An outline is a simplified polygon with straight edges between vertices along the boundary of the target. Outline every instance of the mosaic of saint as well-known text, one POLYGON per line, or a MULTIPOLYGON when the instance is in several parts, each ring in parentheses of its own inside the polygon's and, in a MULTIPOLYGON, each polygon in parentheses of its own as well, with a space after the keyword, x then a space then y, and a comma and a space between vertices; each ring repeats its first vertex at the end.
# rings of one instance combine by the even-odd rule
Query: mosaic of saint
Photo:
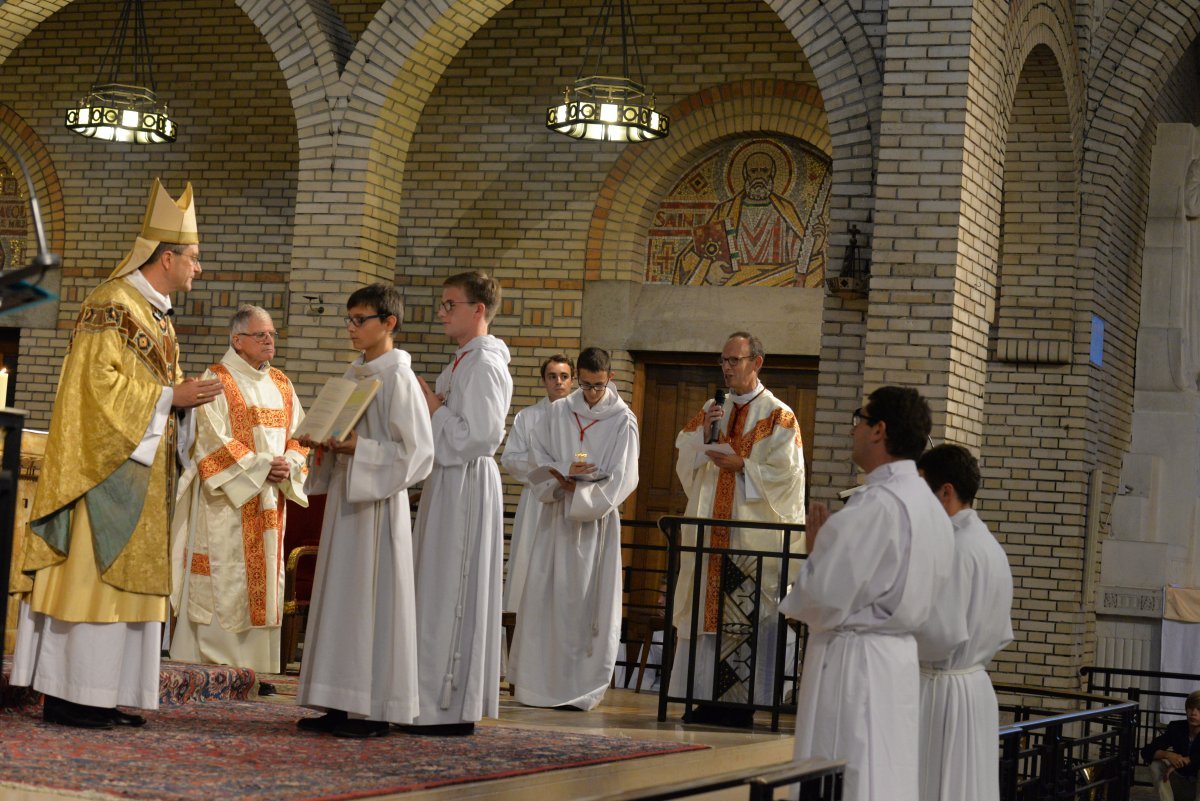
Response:
POLYGON ((645 282, 699 285, 750 285, 820 287, 824 279, 831 179, 829 158, 797 141, 758 138, 733 142, 694 165, 660 204, 649 232, 645 282))
POLYGON ((28 233, 27 202, 23 194, 21 183, 6 164, 0 163, 0 272, 24 266, 26 261, 25 255, 28 233))

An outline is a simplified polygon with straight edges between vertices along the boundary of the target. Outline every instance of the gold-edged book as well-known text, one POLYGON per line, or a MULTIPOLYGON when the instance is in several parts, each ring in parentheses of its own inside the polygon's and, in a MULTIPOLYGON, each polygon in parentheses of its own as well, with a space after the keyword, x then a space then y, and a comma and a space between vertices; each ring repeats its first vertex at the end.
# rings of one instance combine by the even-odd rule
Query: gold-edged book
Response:
POLYGON ((316 442, 322 442, 330 438, 340 441, 346 439, 354 428, 381 386, 380 379, 369 378, 358 381, 335 377, 328 380, 312 404, 307 410, 304 419, 293 434, 293 438, 307 438, 316 442))

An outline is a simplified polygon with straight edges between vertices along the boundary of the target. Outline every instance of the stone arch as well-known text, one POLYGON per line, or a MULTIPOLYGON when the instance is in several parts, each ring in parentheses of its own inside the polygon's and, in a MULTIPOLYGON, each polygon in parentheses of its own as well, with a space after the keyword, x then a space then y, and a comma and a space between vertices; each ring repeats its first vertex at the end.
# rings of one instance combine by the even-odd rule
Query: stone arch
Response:
MULTIPOLYGON (((983 517, 995 520, 992 530, 1011 553, 1046 553, 1039 565, 1025 559, 1014 562, 1014 614, 1041 624, 1077 610, 1078 600, 1063 601, 1044 594, 1038 581, 1052 570, 1060 587, 1082 587, 1084 566, 1084 509, 1087 504, 1087 484, 1080 466, 1086 462, 1086 441, 1070 433, 1085 427, 1086 411, 1071 399, 1080 377, 1087 374, 1086 347, 1080 362, 1078 223, 1079 110, 1071 101, 1071 73, 1065 70, 1052 25, 1030 25, 1012 51, 1026 54, 1016 69, 1006 127, 996 302, 985 385, 980 450, 983 488, 975 504, 983 517)), ((1053 686, 1074 686, 1074 670, 1045 665, 1043 650, 1053 640, 1039 627, 1026 627, 1016 647, 998 658, 1000 669, 1013 677, 1034 670, 1053 686)))
MULTIPOLYGON (((347 118, 336 134, 337 150, 344 162, 364 165, 357 173, 367 179, 371 196, 364 204, 363 232, 373 261, 393 251, 395 235, 388 236, 386 213, 397 208, 406 158, 419 116, 447 66, 473 34, 513 0, 387 0, 369 25, 348 64, 342 83, 346 94, 347 118), (374 126, 352 123, 351 119, 374 120, 374 126)), ((867 221, 870 209, 850 209, 850 197, 869 197, 882 79, 867 33, 847 0, 764 0, 792 33, 811 64, 822 96, 829 105, 829 124, 834 134, 835 179, 834 218, 867 221)))
POLYGON ((679 102, 668 113, 672 120, 672 135, 664 141, 627 149, 612 167, 600 190, 588 232, 584 279, 641 281, 647 230, 658 202, 679 176, 679 166, 689 157, 724 139, 741 134, 762 132, 791 136, 810 143, 827 155, 832 155, 826 115, 818 91, 812 87, 788 82, 742 82, 706 89, 679 102), (753 119, 753 128, 737 123, 753 119))
MULTIPOLYGON (((47 244, 51 252, 62 255, 66 240, 65 207, 63 189, 50 153, 36 133, 20 115, 6 105, 0 104, 0 139, 19 153, 30 173, 47 237, 47 244)), ((6 327, 21 326, 56 327, 58 303, 46 303, 5 317, 3 321, 6 327)), ((46 275, 40 286, 57 294, 61 279, 60 270, 46 275)), ((17 180, 24 180, 19 167, 7 152, 0 152, 0 157, 9 164, 17 180)))
POLYGON ((1075 336, 1077 226, 1077 141, 1071 105, 1059 59, 1048 45, 1034 45, 1021 67, 1010 107, 1006 146, 998 285, 993 331, 993 355, 998 362, 1065 364, 1071 362, 1075 336))

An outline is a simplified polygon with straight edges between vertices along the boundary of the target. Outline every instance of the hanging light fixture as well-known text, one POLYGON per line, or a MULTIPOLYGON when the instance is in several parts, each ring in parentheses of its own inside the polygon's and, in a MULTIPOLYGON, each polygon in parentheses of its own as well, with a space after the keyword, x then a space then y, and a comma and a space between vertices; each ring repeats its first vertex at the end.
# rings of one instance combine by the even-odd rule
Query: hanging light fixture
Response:
POLYGON ((110 141, 149 144, 174 142, 176 138, 176 124, 168 115, 166 104, 156 97, 150 49, 143 9, 143 0, 124 0, 119 21, 102 59, 95 83, 78 105, 66 111, 66 128, 83 136, 110 141))
POLYGON ((626 0, 604 0, 598 23, 585 52, 583 61, 572 85, 564 90, 563 103, 548 108, 546 125, 549 129, 577 139, 622 142, 641 142, 668 136, 669 119, 654 109, 654 96, 647 94, 636 45, 632 16, 626 0), (602 76, 601 61, 606 51, 610 24, 615 6, 619 17, 621 77, 602 76), (636 80, 630 70, 631 53, 636 80), (584 75, 590 64, 590 73, 584 75))

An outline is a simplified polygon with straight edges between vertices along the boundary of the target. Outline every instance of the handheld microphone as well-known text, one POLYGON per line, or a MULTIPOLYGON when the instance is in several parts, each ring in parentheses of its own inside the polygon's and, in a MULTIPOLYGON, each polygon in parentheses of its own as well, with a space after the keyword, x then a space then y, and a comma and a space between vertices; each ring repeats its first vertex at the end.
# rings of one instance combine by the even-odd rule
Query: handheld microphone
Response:
MULTIPOLYGON (((726 397, 724 389, 718 388, 715 393, 713 401, 715 406, 723 406, 726 397)), ((714 420, 711 425, 711 429, 710 433, 709 442, 717 442, 719 435, 719 420, 714 420)))

